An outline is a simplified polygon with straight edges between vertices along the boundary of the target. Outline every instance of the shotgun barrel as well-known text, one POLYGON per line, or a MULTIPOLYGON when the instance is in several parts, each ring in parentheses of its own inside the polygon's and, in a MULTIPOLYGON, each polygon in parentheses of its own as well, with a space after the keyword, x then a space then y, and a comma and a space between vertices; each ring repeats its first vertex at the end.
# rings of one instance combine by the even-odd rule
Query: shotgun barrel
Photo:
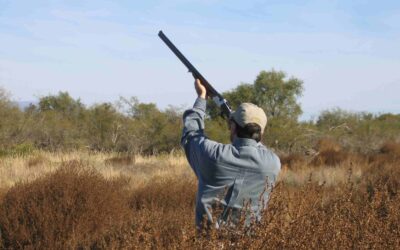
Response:
POLYGON ((222 115, 226 118, 230 117, 232 111, 226 100, 223 97, 202 75, 189 61, 177 48, 168 38, 162 31, 159 31, 158 35, 163 41, 187 68, 190 73, 192 73, 193 77, 200 80, 207 90, 207 95, 212 98, 217 105, 221 108, 222 115))

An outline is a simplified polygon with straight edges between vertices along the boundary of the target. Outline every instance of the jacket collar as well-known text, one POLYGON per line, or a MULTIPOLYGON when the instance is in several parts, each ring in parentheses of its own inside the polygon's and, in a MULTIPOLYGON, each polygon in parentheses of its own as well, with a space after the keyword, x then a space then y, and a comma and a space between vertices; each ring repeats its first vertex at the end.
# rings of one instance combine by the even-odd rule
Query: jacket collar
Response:
POLYGON ((236 147, 247 146, 257 146, 258 144, 258 142, 257 141, 253 139, 243 138, 235 137, 234 141, 233 141, 232 145, 236 147))

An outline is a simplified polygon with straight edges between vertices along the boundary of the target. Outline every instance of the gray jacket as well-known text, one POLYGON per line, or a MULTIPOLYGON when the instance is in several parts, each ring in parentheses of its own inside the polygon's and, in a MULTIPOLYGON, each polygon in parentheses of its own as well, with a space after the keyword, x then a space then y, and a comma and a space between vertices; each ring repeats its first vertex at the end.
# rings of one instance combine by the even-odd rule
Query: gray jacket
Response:
POLYGON ((206 106, 206 100, 201 98, 197 98, 193 108, 186 111, 183 116, 183 121, 184 125, 181 143, 184 149, 189 163, 198 179, 198 191, 196 199, 196 225, 201 227, 204 215, 209 223, 213 223, 212 210, 213 204, 221 204, 224 208, 222 213, 216 223, 217 227, 229 217, 229 221, 235 223, 239 219, 243 205, 245 205, 251 213, 251 217, 258 220, 261 218, 260 213, 266 205, 268 201, 271 189, 275 182, 281 167, 279 157, 262 144, 252 139, 240 138, 236 138, 232 144, 222 144, 208 139, 204 134, 204 122, 206 106))

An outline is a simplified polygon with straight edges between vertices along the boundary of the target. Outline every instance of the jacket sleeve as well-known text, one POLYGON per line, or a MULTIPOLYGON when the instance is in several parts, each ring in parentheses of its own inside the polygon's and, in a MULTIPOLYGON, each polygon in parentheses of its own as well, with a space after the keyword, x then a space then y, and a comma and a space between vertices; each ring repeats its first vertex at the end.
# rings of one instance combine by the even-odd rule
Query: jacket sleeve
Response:
POLYGON ((219 149, 219 143, 210 140, 205 136, 204 131, 204 124, 206 105, 206 100, 202 98, 197 98, 192 109, 186 110, 183 115, 183 129, 181 141, 181 144, 185 151, 186 156, 190 165, 198 178, 200 174, 200 172, 208 171, 206 169, 208 164, 207 164, 210 159, 215 158, 219 149))

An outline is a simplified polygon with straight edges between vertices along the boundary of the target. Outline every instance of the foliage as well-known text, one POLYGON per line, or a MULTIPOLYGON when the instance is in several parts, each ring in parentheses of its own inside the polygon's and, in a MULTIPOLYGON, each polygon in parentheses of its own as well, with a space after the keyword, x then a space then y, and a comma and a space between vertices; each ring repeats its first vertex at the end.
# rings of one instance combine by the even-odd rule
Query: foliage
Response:
MULTIPOLYGON (((37 105, 32 105, 21 111, 11 100, 8 93, 0 87, 0 155, 17 154, 28 145, 33 149, 41 149, 50 151, 86 149, 94 151, 108 151, 150 154, 155 154, 174 151, 180 148, 180 141, 183 109, 171 106, 161 111, 154 103, 142 103, 135 97, 125 98, 121 97, 116 103, 98 103, 87 107, 78 99, 73 98, 66 92, 41 97, 37 105)), ((252 84, 242 83, 235 88, 222 94, 235 110, 242 102, 252 102, 263 108, 268 116, 268 122, 262 142, 279 152, 294 153, 303 153, 310 150, 321 138, 332 138, 345 148, 364 153, 378 150, 380 144, 387 140, 400 141, 400 114, 373 114, 365 112, 350 112, 338 108, 322 111, 316 122, 310 121, 297 121, 302 111, 298 99, 303 93, 303 81, 294 77, 287 77, 285 72, 272 70, 260 72, 252 84)), ((229 132, 226 122, 220 116, 220 111, 213 101, 209 100, 206 119, 206 134, 209 138, 224 143, 230 143, 229 132)), ((24 151, 29 153, 31 149, 24 151)))
POLYGON ((39 111, 44 112, 52 110, 62 114, 71 118, 74 117, 79 117, 80 113, 84 110, 84 106, 80 101, 79 99, 76 100, 71 97, 68 92, 59 92, 58 95, 51 95, 40 98, 38 106, 39 111))
POLYGON ((296 119, 302 112, 300 105, 297 102, 297 98, 302 95, 303 87, 303 83, 300 79, 292 78, 286 79, 286 74, 281 71, 275 71, 273 70, 269 72, 263 71, 257 76, 254 85, 256 104, 263 108, 266 112, 267 116, 271 118, 277 118, 296 119))
MULTIPOLYGON (((215 249, 219 248, 240 249, 263 249, 267 247, 273 249, 312 249, 316 248, 351 249, 397 249, 400 243, 400 170, 398 166, 400 159, 400 144, 392 142, 385 143, 378 152, 362 155, 363 160, 369 158, 369 161, 360 161, 358 154, 347 153, 345 158, 334 141, 324 140, 318 144, 319 149, 330 154, 321 155, 318 167, 312 162, 301 160, 296 156, 289 157, 289 164, 297 163, 296 167, 283 170, 280 180, 273 190, 268 208, 264 213, 261 223, 246 227, 239 225, 235 228, 227 227, 196 233, 194 219, 194 212, 196 185, 194 174, 175 176, 171 170, 160 176, 159 171, 163 168, 172 169, 161 156, 155 165, 138 165, 131 159, 119 159, 133 165, 137 170, 146 171, 151 168, 154 176, 143 181, 135 180, 142 183, 135 188, 129 189, 129 180, 125 178, 107 179, 94 169, 87 161, 76 160, 57 163, 59 169, 30 182, 22 182, 7 190, 0 189, 0 249, 143 249, 215 249), (305 180, 300 183, 290 183, 290 174, 297 178, 305 174, 305 180), (342 176, 335 182, 327 184, 338 176, 342 176), (321 175, 323 170, 331 175, 321 175), (327 168, 325 164, 332 164, 327 168)), ((114 168, 121 168, 120 165, 107 164, 109 172, 114 168)), ((91 157, 105 159, 104 155, 91 157)), ((62 158, 67 158, 65 154, 58 154, 62 158)), ((120 162, 115 157, 112 162, 120 162)), ((131 177, 135 178, 136 172, 131 177)))
POLYGON ((358 113, 346 111, 338 109, 329 110, 323 111, 316 122, 316 128, 320 131, 324 131, 324 135, 336 138, 336 140, 346 147, 361 152, 366 152, 376 150, 384 141, 391 140, 396 141, 400 140, 400 115, 390 114, 381 114, 375 115, 370 113, 362 112, 358 113))
POLYGON ((0 153, 4 152, 8 149, 22 142, 18 136, 21 131, 25 126, 23 118, 23 112, 21 112, 15 104, 11 101, 9 93, 2 88, 0 88, 0 153))
MULTIPOLYGON (((299 123, 297 119, 302 112, 301 107, 296 99, 302 95, 303 87, 303 82, 296 78, 292 77, 288 79, 286 74, 281 71, 270 70, 272 71, 261 71, 256 78, 253 84, 242 83, 232 90, 222 93, 234 110, 243 102, 251 102, 263 108, 267 115, 268 119, 268 124, 264 135, 263 142, 275 148, 291 152, 294 150, 298 150, 308 142, 311 141, 304 135, 310 135, 310 127, 305 123, 299 123)), ((221 138, 221 132, 217 134, 216 130, 222 128, 222 126, 216 126, 216 122, 209 122, 208 126, 213 128, 206 130, 211 132, 210 137, 214 139, 226 142, 226 136, 221 138)), ((219 111, 216 105, 210 99, 208 113, 209 117, 214 121, 219 119, 219 111)))
POLYGON ((31 183, 20 183, 11 188, 4 197, 0 206, 0 235, 5 249, 25 248, 48 249, 76 249, 85 246, 92 248, 107 248, 110 243, 106 241, 116 233, 120 233, 130 220, 131 214, 125 190, 126 181, 119 179, 109 181, 104 179, 100 174, 90 169, 85 169, 80 162, 67 163, 64 168, 58 169, 55 173, 42 177, 31 183))
MULTIPOLYGON (((263 108, 269 119, 282 119, 286 120, 290 119, 297 120, 298 117, 302 112, 300 105, 297 101, 297 98, 301 96, 303 91, 303 81, 293 77, 286 80, 286 75, 284 72, 271 70, 272 71, 261 71, 252 84, 243 83, 231 91, 223 93, 224 96, 229 102, 234 110, 243 102, 251 102, 263 108)), ((214 104, 210 108, 209 113, 212 118, 219 114, 214 104)))
POLYGON ((101 104, 97 104, 90 108, 87 113, 88 124, 87 125, 87 130, 89 138, 90 148, 98 150, 107 149, 115 149, 121 135, 119 133, 122 126, 122 117, 110 103, 103 103, 101 104))

